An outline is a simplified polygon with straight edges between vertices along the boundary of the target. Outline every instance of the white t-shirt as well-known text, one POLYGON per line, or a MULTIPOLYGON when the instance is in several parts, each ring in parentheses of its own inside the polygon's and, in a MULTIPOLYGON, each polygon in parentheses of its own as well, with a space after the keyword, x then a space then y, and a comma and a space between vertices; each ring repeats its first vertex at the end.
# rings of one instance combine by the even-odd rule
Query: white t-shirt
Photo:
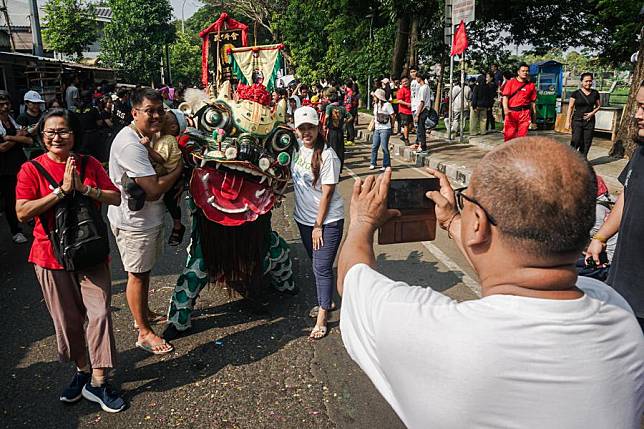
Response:
POLYGON ((121 192, 121 204, 117 206, 109 205, 108 210, 108 218, 111 224, 119 229, 135 231, 141 231, 153 228, 162 224, 165 210, 162 198, 156 201, 146 201, 142 209, 138 211, 131 211, 128 206, 127 196, 123 191, 121 180, 124 171, 131 178, 154 176, 156 173, 150 161, 147 149, 139 142, 140 137, 127 125, 117 135, 113 141, 110 152, 109 165, 109 177, 121 192))
POLYGON ((394 115, 394 110, 390 102, 386 102, 380 106, 380 103, 375 103, 373 112, 375 123, 375 130, 380 130, 391 129, 391 120, 390 115, 394 115), (383 124, 377 121, 377 113, 386 114, 388 118, 387 122, 383 124))
POLYGON ((418 96, 420 85, 416 80, 417 79, 411 79, 410 83, 411 99, 411 108, 412 112, 416 111, 419 104, 420 104, 420 100, 418 96))
POLYGON ((638 428, 644 405, 644 336, 626 301, 610 287, 596 280, 580 277, 576 285, 586 293, 577 300, 548 300, 505 295, 494 295, 460 303, 430 288, 414 287, 389 279, 362 263, 350 268, 345 278, 340 323, 343 342, 351 357, 356 361, 407 426, 411 428, 559 428, 573 429, 638 428))
POLYGON ((471 90, 469 85, 465 85, 464 90, 465 91, 461 90, 460 85, 455 85, 451 92, 452 100, 452 111, 457 112, 461 112, 461 102, 463 94, 465 95, 465 102, 464 107, 466 111, 469 110, 469 101, 471 98, 471 90))
MULTIPOLYGON (((309 226, 313 226, 316 220, 322 194, 322 185, 329 185, 339 183, 341 163, 333 149, 327 146, 322 152, 319 181, 314 188, 313 183, 313 175, 311 167, 311 161, 314 150, 307 148, 298 140, 299 150, 293 156, 291 166, 295 195, 295 206, 294 217, 297 222, 309 226)), ((330 202, 326 217, 323 224, 327 224, 344 219, 344 206, 342 197, 336 188, 330 202)))
POLYGON ((420 102, 423 101, 424 103, 424 110, 431 108, 432 104, 432 95, 431 90, 427 84, 424 84, 419 87, 418 94, 418 101, 417 108, 420 106, 420 102))

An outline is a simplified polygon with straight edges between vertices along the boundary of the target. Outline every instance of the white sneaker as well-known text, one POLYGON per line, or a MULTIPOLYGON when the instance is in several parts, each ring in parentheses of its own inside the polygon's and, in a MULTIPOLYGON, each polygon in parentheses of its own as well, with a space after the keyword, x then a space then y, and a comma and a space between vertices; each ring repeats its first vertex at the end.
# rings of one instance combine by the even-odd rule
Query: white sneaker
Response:
POLYGON ((382 172, 386 171, 386 168, 385 167, 381 167, 380 170, 382 172))
POLYGON ((369 168, 369 170, 373 170, 377 167, 374 165, 370 165, 369 168))
POLYGON ((23 244, 28 242, 28 239, 20 232, 11 237, 16 244, 23 244))

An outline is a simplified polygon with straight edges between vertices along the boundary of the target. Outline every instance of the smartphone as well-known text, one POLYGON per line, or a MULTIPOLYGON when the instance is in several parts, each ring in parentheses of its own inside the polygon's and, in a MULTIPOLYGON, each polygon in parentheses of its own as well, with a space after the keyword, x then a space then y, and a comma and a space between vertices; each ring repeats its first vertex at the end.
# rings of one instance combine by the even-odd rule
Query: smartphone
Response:
POLYGON ((434 206, 434 202, 425 196, 426 192, 431 191, 436 191, 440 190, 440 183, 438 178, 421 178, 419 179, 395 179, 390 182, 387 205, 389 209, 409 210, 426 209, 432 209, 434 206))

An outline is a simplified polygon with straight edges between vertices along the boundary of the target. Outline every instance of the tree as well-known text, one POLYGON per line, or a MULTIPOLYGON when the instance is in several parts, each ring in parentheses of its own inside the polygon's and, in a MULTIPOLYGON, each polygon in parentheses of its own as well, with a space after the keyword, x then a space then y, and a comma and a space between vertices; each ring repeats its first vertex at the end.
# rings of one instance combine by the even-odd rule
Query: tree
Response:
POLYGON ((170 23, 172 15, 172 8, 168 0, 138 0, 134 2, 129 0, 109 0, 108 4, 112 10, 112 21, 105 26, 101 58, 108 65, 118 70, 119 74, 130 82, 148 84, 155 81, 160 74, 160 67, 164 45, 172 43, 175 38, 175 29, 170 23))
POLYGON ((636 141, 638 134, 638 129, 637 122, 633 120, 634 115, 637 109, 636 95, 640 88, 641 84, 644 80, 644 26, 640 27, 640 42, 638 54, 638 59, 634 69, 627 103, 624 107, 615 142, 608 155, 620 158, 625 155, 631 157, 637 146, 636 141))
POLYGON ((178 32, 176 40, 170 47, 170 62, 173 78, 173 82, 175 85, 180 82, 186 85, 200 84, 201 68, 201 46, 199 37, 195 38, 188 33, 178 32))
POLYGON ((97 26, 95 18, 95 7, 91 4, 87 4, 81 0, 49 0, 44 7, 44 23, 43 34, 45 43, 53 50, 71 56, 75 59, 80 59, 88 45, 94 42, 97 37, 97 26))

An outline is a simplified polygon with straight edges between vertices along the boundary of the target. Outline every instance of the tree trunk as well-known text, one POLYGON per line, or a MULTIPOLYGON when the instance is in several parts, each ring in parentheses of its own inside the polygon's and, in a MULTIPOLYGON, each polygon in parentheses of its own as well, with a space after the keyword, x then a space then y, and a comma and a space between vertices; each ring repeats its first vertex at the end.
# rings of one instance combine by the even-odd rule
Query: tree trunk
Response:
POLYGON ((625 155, 630 158, 637 146, 636 141, 638 130, 637 122, 633 118, 637 108, 636 96, 639 89, 644 78, 644 25, 640 32, 640 43, 637 63, 634 69, 627 103, 624 107, 614 144, 609 152, 609 155, 618 158, 623 158, 625 155))
POLYGON ((411 24, 409 37, 408 58, 407 62, 409 66, 414 65, 418 66, 418 50, 417 46, 419 21, 417 16, 413 16, 411 24))
POLYGON ((409 37, 409 32, 410 20, 408 16, 403 16, 398 18, 396 35, 391 66, 391 76, 395 78, 400 77, 403 67, 405 56, 407 52, 409 37))

